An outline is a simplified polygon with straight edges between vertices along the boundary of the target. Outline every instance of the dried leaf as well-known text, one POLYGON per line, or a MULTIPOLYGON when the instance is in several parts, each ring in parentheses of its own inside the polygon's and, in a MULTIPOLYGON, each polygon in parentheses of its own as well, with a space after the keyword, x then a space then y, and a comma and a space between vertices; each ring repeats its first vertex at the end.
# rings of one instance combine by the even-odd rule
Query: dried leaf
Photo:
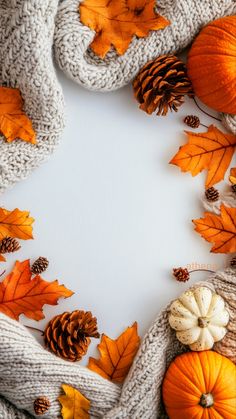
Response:
POLYGON ((59 285, 57 280, 50 282, 45 281, 38 275, 33 278, 31 273, 29 260, 21 262, 17 261, 11 273, 5 277, 5 279, 0 284, 0 311, 12 318, 18 320, 20 314, 24 314, 29 318, 36 320, 40 320, 44 318, 44 315, 42 309, 44 304, 56 305, 59 298, 63 297, 68 298, 74 293, 62 285, 59 285))
POLYGON ((134 35, 141 37, 146 37, 150 30, 157 30, 165 28, 170 22, 165 18, 155 12, 156 0, 84 0, 80 5, 79 9, 81 22, 96 32, 96 34, 90 46, 96 54, 103 58, 113 45, 116 49, 117 53, 121 56, 126 51, 134 35))
POLYGON ((232 185, 236 185, 236 168, 231 168, 230 170, 229 181, 230 181, 232 185))
POLYGON ((5 262, 6 260, 4 256, 0 254, 0 262, 5 262))
POLYGON ((172 164, 179 166, 183 172, 190 171, 193 177, 205 169, 208 170, 208 173, 205 185, 208 188, 224 179, 224 175, 230 164, 236 145, 236 136, 232 134, 225 134, 213 125, 211 125, 206 133, 200 133, 186 132, 188 139, 188 143, 180 148, 178 152, 170 162, 172 164))
POLYGON ((5 137, 7 142, 11 142, 16 139, 20 139, 33 144, 36 144, 36 134, 33 128, 30 119, 26 115, 23 110, 23 103, 21 95, 19 90, 11 88, 5 87, 0 87, 0 131, 5 137))
POLYGON ((65 393, 65 395, 60 396, 58 399, 62 406, 61 414, 63 419, 89 419, 90 416, 88 412, 89 412, 90 406, 90 401, 85 398, 78 390, 68 385, 65 384, 61 386, 65 393))
POLYGON ((232 253, 236 252, 236 208, 232 208, 221 205, 221 211, 220 215, 216 215, 212 213, 208 212, 205 213, 203 218, 198 219, 193 221, 195 225, 195 230, 206 240, 214 244, 211 251, 215 253, 232 253))
POLYGON ((7 210, 0 207, 0 240, 8 236, 20 239, 27 240, 33 238, 32 233, 32 224, 35 220, 29 216, 29 211, 22 211, 17 208, 12 211, 7 210))
POLYGON ((98 360, 91 358, 89 360, 88 368, 94 371, 102 376, 107 379, 117 382, 123 382, 132 364, 134 358, 138 349, 140 343, 140 339, 137 333, 137 323, 135 322, 132 327, 128 327, 116 340, 110 338, 105 335, 102 335, 101 343, 97 346, 100 353, 100 359, 98 360))

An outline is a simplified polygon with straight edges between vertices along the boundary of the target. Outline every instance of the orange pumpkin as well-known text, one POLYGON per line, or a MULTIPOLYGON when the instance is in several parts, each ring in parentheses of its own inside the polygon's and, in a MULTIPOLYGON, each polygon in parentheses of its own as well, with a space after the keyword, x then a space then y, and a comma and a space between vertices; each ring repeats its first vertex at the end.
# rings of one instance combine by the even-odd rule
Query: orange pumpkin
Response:
POLYGON ((232 114, 236 114, 236 16, 228 16, 216 20, 204 27, 194 42, 190 50, 187 63, 188 75, 192 82, 194 91, 204 104, 220 112, 232 114))
POLYGON ((231 419, 236 418, 236 367, 232 361, 213 351, 204 351, 200 352, 187 352, 177 357, 171 364, 166 373, 163 384, 163 398, 167 413, 170 419, 231 419))

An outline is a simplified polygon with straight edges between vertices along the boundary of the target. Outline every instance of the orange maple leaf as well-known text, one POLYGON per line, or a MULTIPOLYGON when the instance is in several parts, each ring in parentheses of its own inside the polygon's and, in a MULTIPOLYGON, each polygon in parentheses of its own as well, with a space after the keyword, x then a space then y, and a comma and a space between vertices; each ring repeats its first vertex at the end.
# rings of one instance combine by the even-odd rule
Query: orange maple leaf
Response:
POLYGON ((68 385, 64 384, 63 383, 62 388, 65 394, 59 397, 58 399, 62 406, 61 414, 63 419, 89 419, 90 417, 89 413, 90 405, 90 401, 86 398, 76 389, 68 385))
POLYGON ((0 87, 0 131, 6 139, 7 142, 11 142, 16 139, 20 139, 33 144, 36 144, 36 134, 33 128, 30 119, 26 115, 23 110, 23 103, 21 95, 19 90, 11 88, 5 87, 0 87))
POLYGON ((44 319, 44 315, 42 309, 44 304, 56 305, 59 298, 63 297, 68 298, 74 293, 62 285, 59 285, 57 280, 50 282, 45 281, 38 275, 32 278, 29 260, 21 262, 17 261, 11 273, 5 277, 5 279, 0 284, 0 311, 12 318, 18 320, 21 313, 31 319, 38 320, 44 319))
POLYGON ((198 219, 193 221, 195 225, 195 230, 206 240, 214 244, 210 252, 219 253, 232 253, 236 252, 236 208, 225 207, 222 203, 221 207, 221 211, 220 215, 216 215, 212 213, 208 212, 205 213, 203 218, 198 219))
POLYGON ((157 30, 165 28, 170 22, 165 18, 155 12, 156 0, 84 0, 80 5, 79 9, 81 22, 96 32, 96 34, 90 46, 96 54, 103 58, 113 45, 116 49, 117 53, 121 56, 126 51, 134 35, 141 37, 146 37, 150 30, 157 30))
POLYGON ((22 211, 17 208, 12 211, 9 211, 3 208, 0 208, 0 240, 8 236, 25 240, 31 239, 33 238, 32 233, 32 223, 35 222, 33 218, 29 216, 29 211, 22 211))
POLYGON ((183 172, 190 171, 193 177, 205 169, 208 170, 208 173, 205 185, 208 188, 224 179, 225 173, 229 166, 236 146, 236 136, 232 134, 225 134, 213 125, 211 125, 206 133, 200 133, 186 132, 188 139, 188 144, 181 146, 178 152, 169 163, 179 166, 183 172))
POLYGON ((114 340, 105 335, 102 335, 101 343, 97 346, 100 353, 100 359, 98 360, 91 358, 89 360, 88 368, 99 374, 105 378, 117 382, 123 382, 132 364, 134 358, 138 349, 140 343, 140 339, 137 333, 137 323, 135 322, 132 327, 128 327, 116 340, 114 340))
POLYGON ((0 262, 5 262, 6 261, 5 257, 1 254, 0 255, 0 262))

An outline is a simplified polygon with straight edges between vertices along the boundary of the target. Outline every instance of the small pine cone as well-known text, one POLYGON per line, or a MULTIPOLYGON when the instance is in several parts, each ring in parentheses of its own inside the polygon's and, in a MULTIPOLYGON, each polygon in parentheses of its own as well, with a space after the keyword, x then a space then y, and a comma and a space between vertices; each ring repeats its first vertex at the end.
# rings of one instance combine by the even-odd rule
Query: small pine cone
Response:
POLYGON ((193 91, 191 83, 187 75, 186 66, 180 59, 173 55, 163 55, 153 60, 149 61, 141 70, 133 82, 133 87, 135 96, 140 105, 140 109, 149 114, 155 112, 159 115, 165 116, 169 110, 177 112, 179 106, 183 104, 184 100, 184 94, 193 97, 193 91))
POLYGON ((219 198, 219 192, 216 188, 212 187, 211 187, 205 190, 205 196, 208 201, 213 202, 217 201, 219 198))
POLYGON ((34 410, 37 416, 38 415, 42 415, 49 410, 50 404, 50 402, 48 398, 43 396, 39 397, 34 401, 34 410))
POLYGON ((179 267, 181 268, 174 268, 173 271, 173 275, 177 281, 181 282, 185 282, 189 280, 190 276, 188 271, 187 268, 183 268, 179 267))
POLYGON ((31 268, 31 272, 36 275, 39 274, 40 274, 46 270, 49 264, 47 258, 43 257, 39 257, 33 264, 31 268))
POLYGON ((231 260, 230 265, 230 266, 236 269, 236 256, 231 260))
POLYGON ((0 253, 3 254, 8 253, 12 253, 18 251, 21 247, 19 243, 15 238, 9 237, 5 237, 0 243, 0 253))
POLYGON ((193 128, 198 128, 200 124, 200 120, 198 116, 192 115, 187 115, 184 119, 184 123, 190 127, 193 128))
POLYGON ((65 312, 62 314, 55 316, 46 327, 44 334, 45 345, 48 348, 58 356, 73 362, 81 359, 86 354, 90 341, 90 337, 99 338, 99 334, 97 330, 97 319, 93 317, 91 312, 87 312, 80 310, 76 310, 72 312, 65 312))

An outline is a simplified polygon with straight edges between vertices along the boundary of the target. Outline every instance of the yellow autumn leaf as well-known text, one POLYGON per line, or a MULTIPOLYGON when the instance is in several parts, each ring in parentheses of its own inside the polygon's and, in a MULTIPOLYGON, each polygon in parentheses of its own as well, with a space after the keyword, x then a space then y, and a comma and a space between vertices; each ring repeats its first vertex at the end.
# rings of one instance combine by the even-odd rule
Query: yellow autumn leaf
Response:
POLYGON ((62 406, 61 413, 63 419, 89 419, 90 415, 89 414, 90 405, 90 401, 86 398, 76 389, 68 385, 64 384, 63 383, 62 388, 65 394, 59 397, 58 399, 62 406))
POLYGON ((92 370, 107 379, 117 382, 123 382, 131 366, 140 344, 140 339, 137 332, 137 323, 135 322, 132 327, 128 327, 118 338, 114 340, 105 335, 102 335, 101 343, 97 346, 100 353, 100 359, 89 358, 88 368, 92 370))

